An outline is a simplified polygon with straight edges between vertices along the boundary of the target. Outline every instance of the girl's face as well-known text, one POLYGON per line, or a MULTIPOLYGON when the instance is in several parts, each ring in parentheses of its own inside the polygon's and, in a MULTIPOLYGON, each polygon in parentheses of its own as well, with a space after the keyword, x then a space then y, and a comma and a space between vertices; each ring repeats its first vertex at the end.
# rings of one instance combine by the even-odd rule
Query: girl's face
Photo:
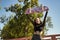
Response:
POLYGON ((40 24, 40 18, 36 18, 36 23, 39 24, 40 24))

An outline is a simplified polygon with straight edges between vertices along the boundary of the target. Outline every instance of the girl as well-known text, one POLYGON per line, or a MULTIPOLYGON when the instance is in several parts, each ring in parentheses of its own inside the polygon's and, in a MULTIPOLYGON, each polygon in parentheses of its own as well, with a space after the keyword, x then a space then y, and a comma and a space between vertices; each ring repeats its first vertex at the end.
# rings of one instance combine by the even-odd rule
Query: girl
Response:
MULTIPOLYGON (((48 11, 46 11, 46 14, 45 14, 43 22, 41 22, 40 18, 36 18, 34 21, 30 20, 32 19, 28 17, 29 20, 31 21, 34 27, 34 33, 32 37, 32 40, 41 40, 40 36, 40 32, 44 29, 46 19, 48 11)), ((28 14, 26 15, 28 16, 28 14)))

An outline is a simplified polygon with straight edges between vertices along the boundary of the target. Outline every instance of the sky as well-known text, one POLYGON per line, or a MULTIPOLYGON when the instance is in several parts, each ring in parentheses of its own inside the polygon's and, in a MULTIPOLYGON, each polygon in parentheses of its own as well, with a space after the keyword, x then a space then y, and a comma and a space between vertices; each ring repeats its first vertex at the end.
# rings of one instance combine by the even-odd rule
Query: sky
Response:
MULTIPOLYGON (((53 28, 51 28, 48 30, 47 35, 56 34, 60 34, 60 7, 59 3, 60 5, 60 0, 39 0, 39 4, 42 4, 49 7, 48 17, 49 16, 50 16, 52 20, 53 28)), ((0 11, 0 17, 6 15, 8 18, 11 14, 12 16, 12 12, 6 12, 4 9, 4 7, 8 7, 12 4, 13 5, 19 2, 16 0, 0 0, 1 1, 0 4, 1 8, 2 7, 0 11)), ((0 28, 3 28, 4 24, 3 26, 3 23, 0 23, 0 28)))

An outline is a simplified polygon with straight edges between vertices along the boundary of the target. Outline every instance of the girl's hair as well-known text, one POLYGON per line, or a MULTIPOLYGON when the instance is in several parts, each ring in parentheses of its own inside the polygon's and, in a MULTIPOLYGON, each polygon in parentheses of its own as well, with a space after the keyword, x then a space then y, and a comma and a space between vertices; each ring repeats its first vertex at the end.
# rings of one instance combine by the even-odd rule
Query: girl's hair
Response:
MULTIPOLYGON (((34 23, 36 24, 36 19, 34 19, 34 23)), ((42 21, 40 20, 40 23, 42 23, 42 21)), ((40 18, 39 18, 40 19, 40 18)))

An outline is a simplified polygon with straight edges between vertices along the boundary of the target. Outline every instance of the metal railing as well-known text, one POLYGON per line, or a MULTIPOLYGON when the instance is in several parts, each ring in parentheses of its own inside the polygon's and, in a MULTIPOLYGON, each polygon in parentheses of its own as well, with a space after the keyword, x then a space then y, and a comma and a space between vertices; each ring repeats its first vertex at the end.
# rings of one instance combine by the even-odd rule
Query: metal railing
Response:
MULTIPOLYGON (((55 34, 57 35, 48 35, 43 37, 42 40, 60 40, 60 34, 55 34)), ((23 37, 25 38, 21 38, 11 39, 6 39, 9 40, 31 40, 32 37, 23 37)), ((4 40, 2 39, 0 38, 0 40, 4 40)))

